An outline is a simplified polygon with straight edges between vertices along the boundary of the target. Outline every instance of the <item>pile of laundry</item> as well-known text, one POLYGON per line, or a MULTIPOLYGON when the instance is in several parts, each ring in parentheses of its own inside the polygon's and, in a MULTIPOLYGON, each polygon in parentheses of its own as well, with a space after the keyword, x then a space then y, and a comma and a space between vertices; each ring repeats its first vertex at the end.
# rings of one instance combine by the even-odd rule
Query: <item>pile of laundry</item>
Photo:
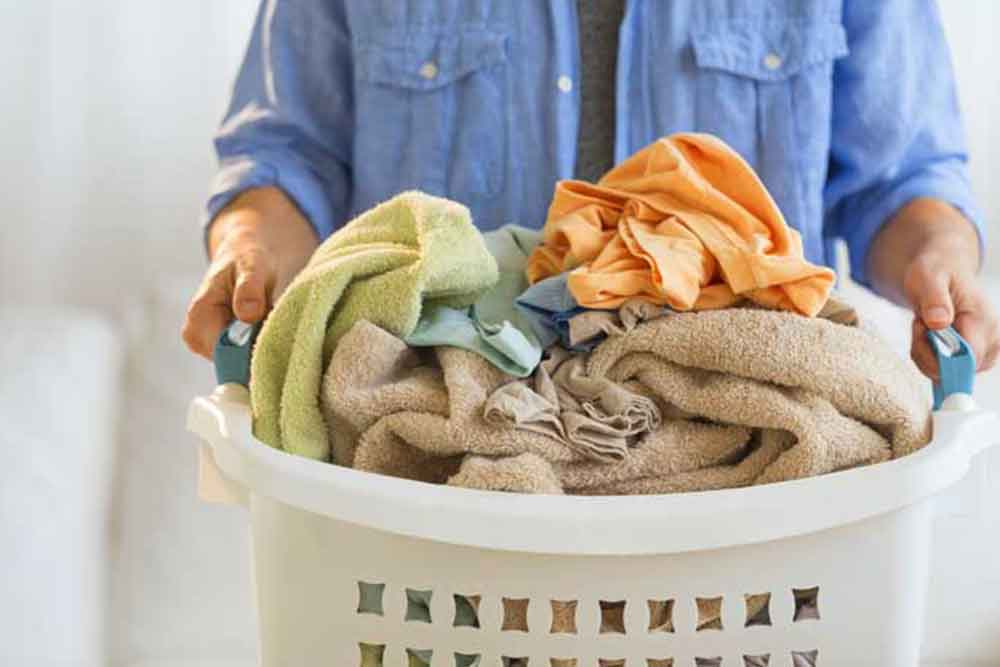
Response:
POLYGON ((509 226, 481 235, 461 204, 415 192, 405 193, 359 216, 325 241, 267 318, 254 352, 250 388, 256 438, 286 451, 379 474, 471 488, 529 493, 605 495, 684 492, 737 487, 807 477, 904 456, 930 440, 930 413, 925 384, 914 366, 861 326, 852 308, 831 296, 834 274, 804 260, 799 234, 789 227, 753 170, 725 144, 709 135, 679 134, 659 140, 610 171, 596 184, 564 180, 558 186, 542 232, 509 226))

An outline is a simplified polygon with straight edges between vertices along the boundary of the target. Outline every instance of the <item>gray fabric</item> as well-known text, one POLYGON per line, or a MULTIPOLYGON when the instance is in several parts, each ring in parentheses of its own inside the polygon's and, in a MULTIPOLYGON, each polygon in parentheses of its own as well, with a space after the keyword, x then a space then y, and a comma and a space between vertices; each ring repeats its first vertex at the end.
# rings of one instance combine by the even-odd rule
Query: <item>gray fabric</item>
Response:
POLYGON ((484 405, 484 417, 488 423, 539 433, 556 439, 584 458, 596 461, 616 461, 625 458, 629 447, 643 434, 655 430, 661 422, 661 413, 654 401, 631 391, 622 385, 605 379, 589 379, 585 372, 585 358, 571 353, 557 346, 547 349, 548 358, 542 361, 531 380, 507 383, 491 394, 484 405))
POLYGON ((649 303, 640 298, 633 298, 626 301, 617 311, 601 310, 587 310, 571 317, 568 322, 569 340, 574 349, 578 346, 593 341, 599 341, 609 335, 625 335, 641 322, 653 320, 673 312, 669 307, 649 303))
POLYGON ((614 163, 616 73, 619 29, 624 15, 625 0, 576 0, 579 23, 580 79, 580 119, 577 145, 576 178, 595 183, 614 163))

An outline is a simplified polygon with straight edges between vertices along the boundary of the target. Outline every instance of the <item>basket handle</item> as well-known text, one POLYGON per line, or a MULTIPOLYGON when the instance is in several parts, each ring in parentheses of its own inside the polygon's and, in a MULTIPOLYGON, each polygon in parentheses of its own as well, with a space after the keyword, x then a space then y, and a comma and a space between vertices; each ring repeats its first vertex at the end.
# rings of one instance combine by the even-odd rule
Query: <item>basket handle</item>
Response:
POLYGON ((213 355, 213 361, 218 386, 233 383, 249 388, 251 360, 251 352, 261 327, 260 323, 249 323, 238 320, 234 320, 224 329, 216 343, 213 355))
POLYGON ((952 326, 938 330, 928 330, 927 337, 937 359, 939 368, 939 380, 933 384, 934 410, 940 410, 948 397, 959 394, 972 397, 976 368, 975 356, 971 348, 952 326))

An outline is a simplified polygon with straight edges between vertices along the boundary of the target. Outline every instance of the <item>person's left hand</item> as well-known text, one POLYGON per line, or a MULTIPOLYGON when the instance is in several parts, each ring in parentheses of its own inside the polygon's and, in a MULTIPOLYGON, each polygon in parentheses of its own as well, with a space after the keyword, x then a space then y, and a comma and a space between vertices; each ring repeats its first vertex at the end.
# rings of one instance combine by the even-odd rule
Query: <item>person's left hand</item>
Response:
POLYGON ((954 256, 932 249, 913 258, 903 276, 903 290, 914 311, 911 352, 913 360, 924 374, 933 379, 938 379, 938 363, 926 335, 928 329, 940 329, 953 325, 974 351, 978 373, 994 367, 1000 352, 1000 318, 974 273, 975 267, 957 268, 954 256))

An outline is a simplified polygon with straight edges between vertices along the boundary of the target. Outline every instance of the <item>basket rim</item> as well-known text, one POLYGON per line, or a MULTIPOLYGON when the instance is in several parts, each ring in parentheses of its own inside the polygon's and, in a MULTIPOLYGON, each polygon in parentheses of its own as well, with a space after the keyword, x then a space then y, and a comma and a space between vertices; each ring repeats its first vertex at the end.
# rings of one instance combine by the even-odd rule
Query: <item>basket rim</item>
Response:
POLYGON ((477 548, 563 555, 632 555, 673 553, 746 545, 828 530, 906 508, 948 488, 966 475, 973 455, 1000 441, 1000 421, 995 413, 979 409, 934 412, 934 440, 924 448, 900 459, 811 478, 750 487, 661 495, 607 496, 538 495, 466 489, 390 477, 309 459, 269 447, 253 438, 246 392, 230 385, 191 402, 187 428, 201 437, 224 476, 253 496, 263 496, 300 509, 345 522, 411 537, 477 548))

